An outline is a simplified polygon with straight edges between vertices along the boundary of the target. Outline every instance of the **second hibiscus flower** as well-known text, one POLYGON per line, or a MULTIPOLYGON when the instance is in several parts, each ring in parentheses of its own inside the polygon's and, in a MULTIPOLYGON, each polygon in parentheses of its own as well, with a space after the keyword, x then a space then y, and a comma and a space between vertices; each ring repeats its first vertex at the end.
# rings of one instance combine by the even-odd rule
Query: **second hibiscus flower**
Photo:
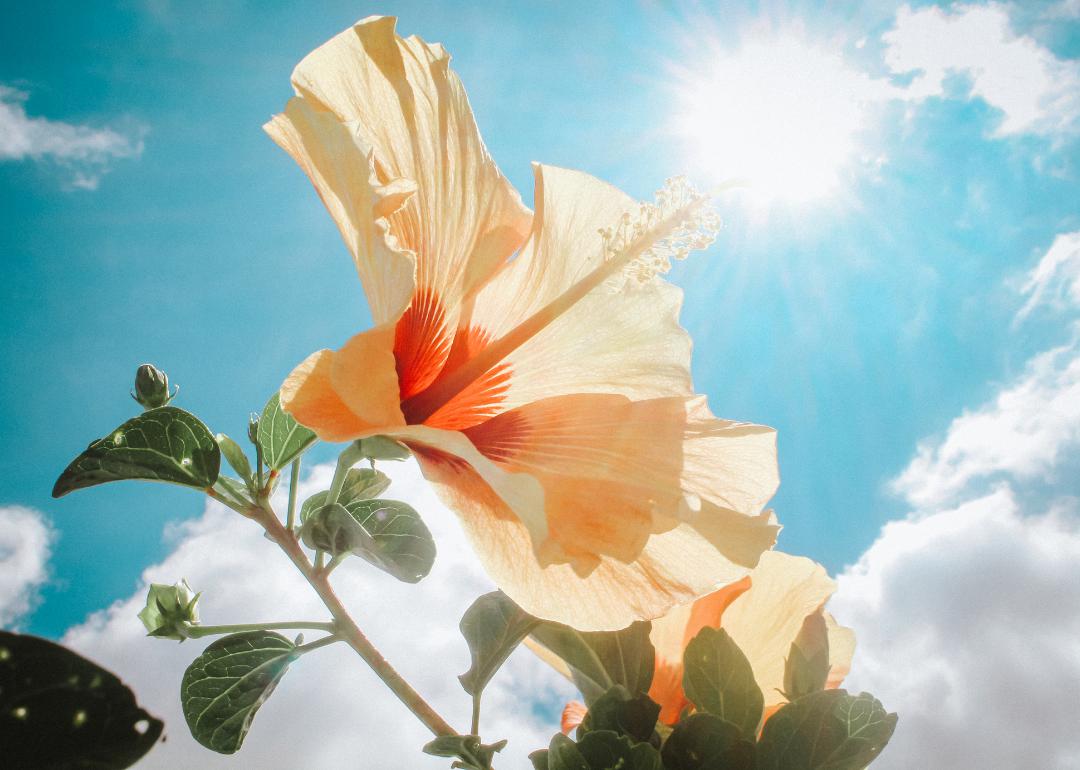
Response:
POLYGON ((352 252, 376 326, 333 350, 319 350, 297 366, 281 388, 282 406, 326 441, 346 441, 382 433, 406 443, 449 507, 457 513, 484 567, 499 587, 531 614, 585 629, 613 629, 654 617, 746 575, 773 544, 779 527, 765 505, 778 486, 774 430, 715 418, 690 384, 690 338, 677 322, 682 291, 659 278, 671 258, 708 245, 716 225, 702 198, 677 181, 644 206, 587 173, 535 165, 535 214, 528 210, 486 152, 460 82, 441 46, 397 36, 391 18, 370 18, 337 36, 303 59, 292 75, 297 95, 265 128, 308 174, 352 252))

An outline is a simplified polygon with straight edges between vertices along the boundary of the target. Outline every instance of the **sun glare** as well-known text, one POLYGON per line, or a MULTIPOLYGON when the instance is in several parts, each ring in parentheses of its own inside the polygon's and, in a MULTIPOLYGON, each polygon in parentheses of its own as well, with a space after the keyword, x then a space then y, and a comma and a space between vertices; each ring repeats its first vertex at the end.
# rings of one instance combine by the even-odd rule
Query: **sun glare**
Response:
POLYGON ((873 98, 874 81, 849 67, 840 54, 816 47, 792 35, 746 41, 736 52, 716 50, 708 63, 682 78, 675 129, 687 142, 688 161, 714 180, 745 179, 754 196, 768 200, 808 201, 833 192, 857 151, 857 136, 863 125, 866 102, 873 98))

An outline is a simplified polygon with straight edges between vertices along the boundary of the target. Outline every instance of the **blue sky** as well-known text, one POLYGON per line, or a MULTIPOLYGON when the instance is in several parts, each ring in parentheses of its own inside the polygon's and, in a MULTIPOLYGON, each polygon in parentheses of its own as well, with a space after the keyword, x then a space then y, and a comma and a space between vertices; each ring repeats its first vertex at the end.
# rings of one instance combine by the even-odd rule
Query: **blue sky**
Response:
MULTIPOLYGON (((134 590, 144 569, 174 551, 167 525, 201 516, 205 501, 183 490, 146 484, 111 485, 52 501, 48 495, 56 475, 79 450, 138 410, 127 394, 136 365, 155 361, 182 387, 179 404, 199 414, 213 429, 242 437, 248 411, 258 409, 292 366, 314 349, 337 345, 369 321, 358 280, 338 233, 302 174, 259 128, 290 96, 289 72, 304 54, 357 19, 375 12, 400 16, 398 31, 444 42, 467 89, 483 136, 502 170, 530 203, 532 160, 582 169, 646 198, 670 175, 684 172, 706 185, 726 175, 694 155, 700 142, 723 142, 738 113, 713 91, 712 127, 688 120, 685 82, 756 41, 795 39, 840 59, 859 81, 858 120, 829 192, 799 202, 728 192, 717 203, 726 225, 712 248, 679 265, 670 277, 687 291, 682 321, 694 339, 694 380, 718 415, 777 427, 782 484, 773 504, 784 527, 779 547, 817 559, 835 573, 858 561, 888 523, 913 509, 911 488, 894 485, 923 444, 942 438, 958 416, 991 402, 1027 372, 1034 357, 1070 340, 1070 322, 1048 311, 1017 321, 1025 282, 1059 235, 1080 229, 1080 122, 1077 111, 1080 10, 1075 2, 953 7, 880 3, 704 3, 675 8, 655 3, 469 3, 179 3, 134 1, 115 4, 18 4, 0 32, 0 117, 66 124, 47 147, 28 148, 0 135, 0 250, 7 270, 0 286, 0 326, 5 375, 0 390, 0 504, 42 511, 57 533, 37 609, 21 620, 22 628, 53 637, 134 590), (1010 90, 994 80, 992 46, 969 37, 1004 22, 1003 52, 1021 56, 1010 90), (975 10, 990 14, 942 50, 927 29, 975 10), (943 76, 937 85, 918 80, 938 67, 943 76)), ((793 141, 808 129, 799 113, 777 117, 793 141)), ((1059 477, 1039 499, 1078 493, 1059 477)))

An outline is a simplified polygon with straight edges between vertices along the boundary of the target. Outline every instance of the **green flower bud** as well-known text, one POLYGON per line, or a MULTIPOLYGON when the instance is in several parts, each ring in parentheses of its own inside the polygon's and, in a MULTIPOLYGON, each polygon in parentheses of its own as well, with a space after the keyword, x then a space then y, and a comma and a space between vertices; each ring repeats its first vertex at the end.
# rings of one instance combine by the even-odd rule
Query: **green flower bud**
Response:
POLYGON ((166 374, 151 364, 142 364, 137 370, 135 381, 135 389, 131 396, 146 409, 151 409, 166 405, 171 401, 175 394, 170 395, 168 378, 166 374))
POLYGON ((199 623, 197 608, 197 603, 201 594, 193 594, 186 581, 182 579, 174 585, 152 584, 149 589, 145 608, 137 614, 150 636, 182 641, 189 637, 188 627, 199 623))
POLYGON ((258 432, 260 417, 257 413, 250 413, 248 431, 248 437, 252 444, 258 446, 258 432))

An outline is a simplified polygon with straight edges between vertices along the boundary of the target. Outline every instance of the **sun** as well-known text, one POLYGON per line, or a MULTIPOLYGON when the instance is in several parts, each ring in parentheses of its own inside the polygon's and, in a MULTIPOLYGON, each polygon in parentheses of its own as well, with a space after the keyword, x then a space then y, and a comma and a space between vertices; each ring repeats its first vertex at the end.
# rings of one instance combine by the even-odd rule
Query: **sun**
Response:
POLYGON ((794 35, 783 34, 747 40, 737 51, 724 51, 716 47, 694 71, 680 74, 673 130, 685 141, 689 163, 714 181, 735 179, 744 180, 754 195, 765 200, 808 201, 832 194, 858 153, 858 142, 868 104, 878 98, 879 83, 852 68, 839 52, 818 47, 794 35))

